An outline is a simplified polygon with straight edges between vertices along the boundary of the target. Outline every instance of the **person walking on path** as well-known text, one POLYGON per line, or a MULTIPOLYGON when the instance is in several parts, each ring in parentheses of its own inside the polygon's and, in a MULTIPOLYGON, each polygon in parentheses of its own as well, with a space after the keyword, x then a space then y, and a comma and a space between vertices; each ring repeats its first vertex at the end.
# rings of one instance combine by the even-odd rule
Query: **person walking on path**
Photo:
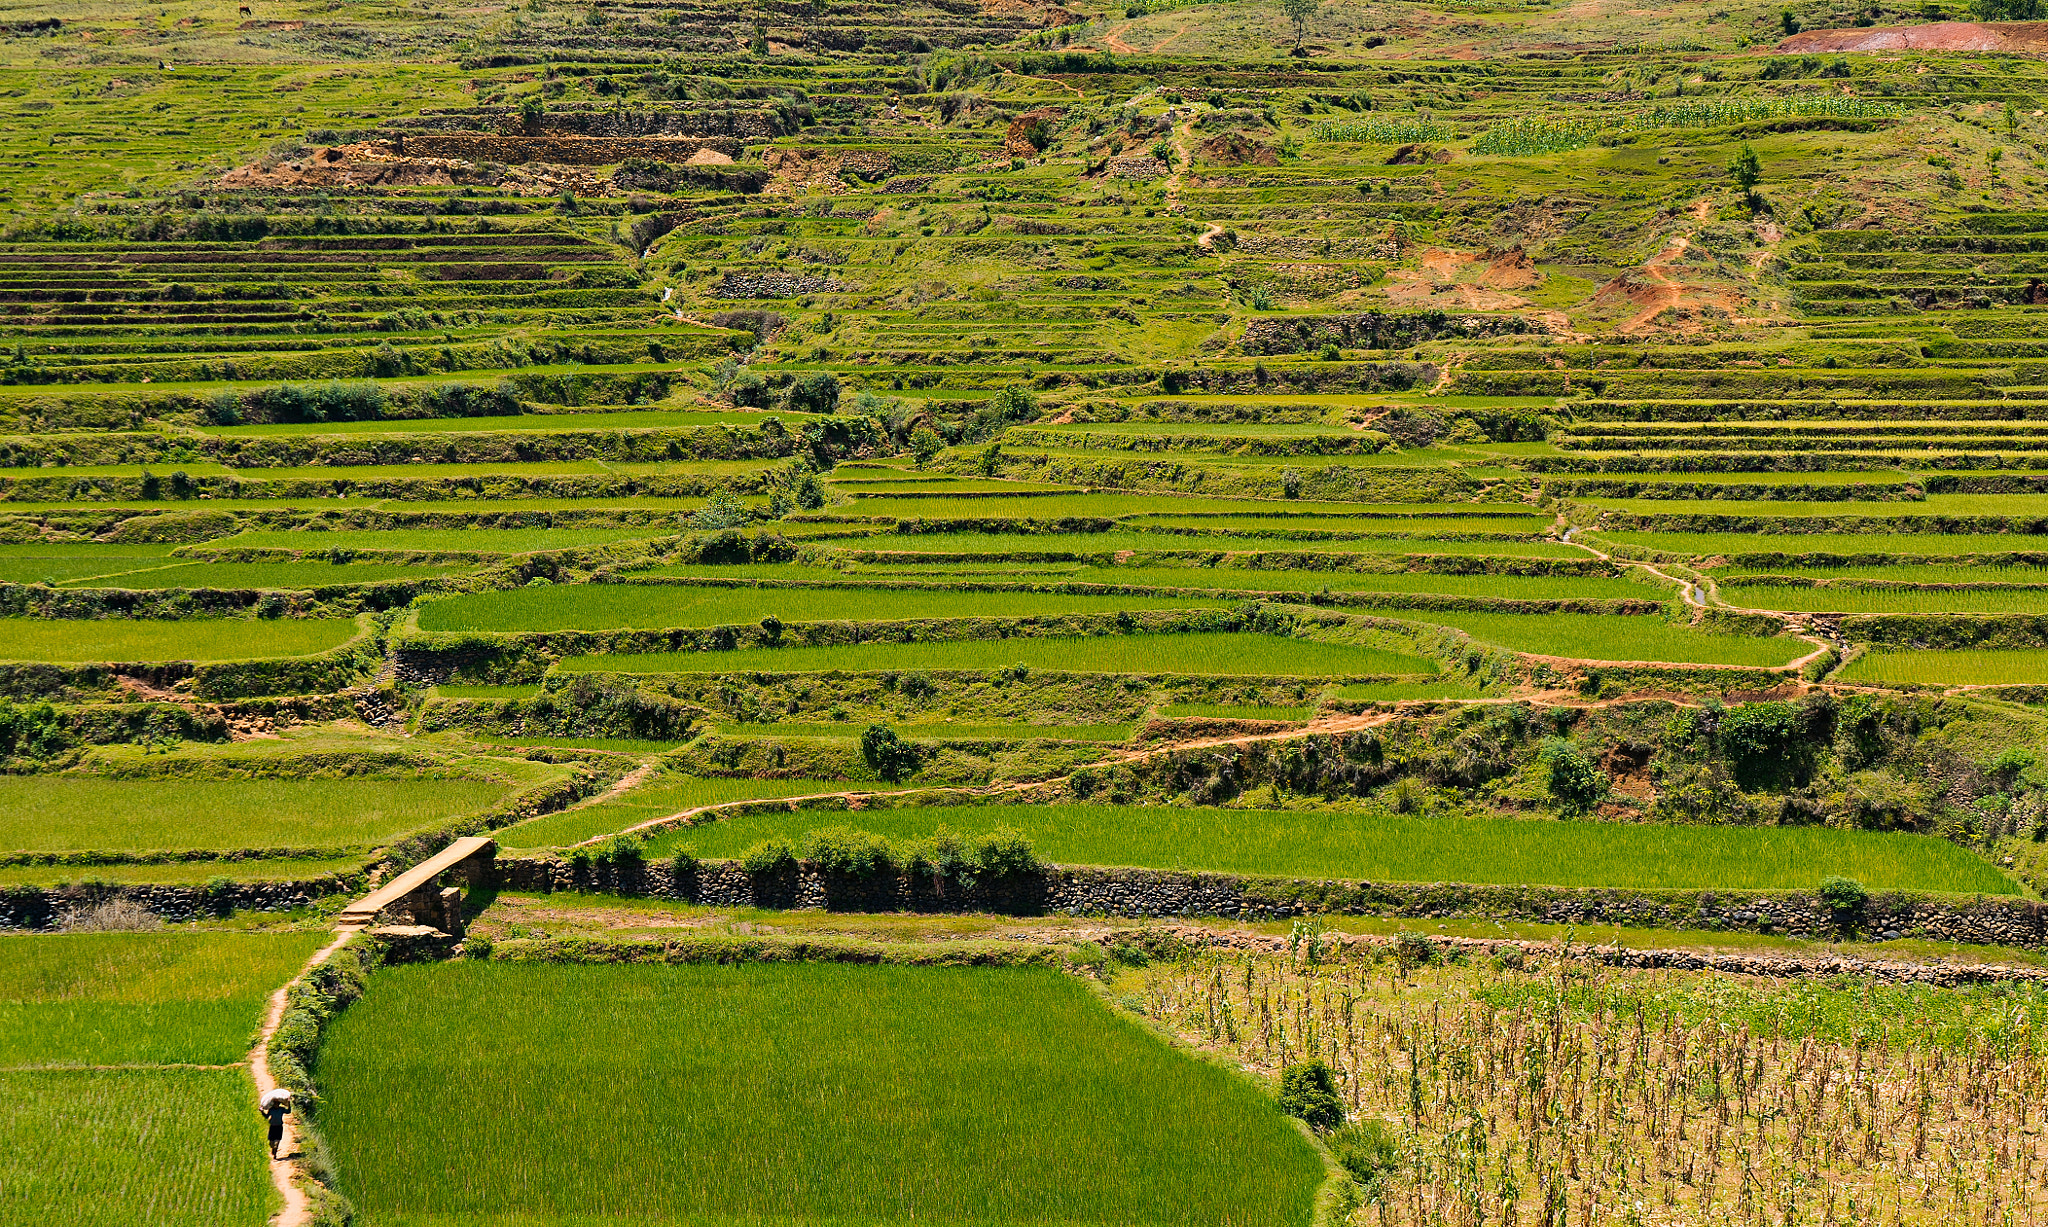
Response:
POLYGON ((284 1118, 292 1110, 292 1095, 289 1090, 278 1088, 265 1093, 259 1101, 259 1113, 268 1119, 268 1144, 271 1156, 274 1160, 279 1157, 279 1149, 283 1141, 285 1126, 284 1118))

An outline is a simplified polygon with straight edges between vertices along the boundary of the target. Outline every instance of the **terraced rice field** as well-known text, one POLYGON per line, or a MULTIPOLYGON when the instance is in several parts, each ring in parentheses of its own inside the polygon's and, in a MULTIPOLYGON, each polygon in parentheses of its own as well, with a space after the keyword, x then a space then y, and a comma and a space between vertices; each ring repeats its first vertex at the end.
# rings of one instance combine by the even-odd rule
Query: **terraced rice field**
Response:
POLYGON ((1084 986, 1050 971, 806 966, 632 968, 455 965, 388 969, 323 1045, 324 1127, 346 1174, 342 1189, 372 1222, 421 1222, 513 1213, 537 1222, 570 1222, 594 1205, 620 1215, 698 1219, 1034 1221, 1077 1223, 1306 1223, 1322 1173, 1315 1151, 1254 1088, 1109 1013, 1084 986), (583 1139, 600 1135, 639 1163, 590 1163, 583 1139), (455 1112, 433 1090, 452 1078, 472 1086, 455 1112), (585 1093, 594 1055, 605 1095, 585 1093), (1105 1152, 1128 1160, 1105 1173, 1105 1152))
POLYGON ((945 827, 972 834, 1003 825, 1026 833, 1042 856, 1062 864, 1120 865, 1352 880, 1457 881, 1564 886, 1627 886, 1670 889, 1798 889, 1837 874, 1880 888, 2011 893, 2015 887, 1992 867, 1945 842, 1924 836, 1803 829, 1744 830, 1713 828, 1318 814, 1293 814, 1254 809, 1202 810, 1077 805, 874 809, 849 816, 775 810, 734 816, 657 837, 651 854, 684 845, 700 856, 737 857, 765 838, 797 836, 833 825, 851 826, 907 843, 945 827))
POLYGON ((561 662, 565 671, 636 673, 705 673, 869 671, 912 669, 947 670, 1037 670, 1066 672, 1314 677, 1433 673, 1437 666, 1427 658, 1379 649, 1253 634, 1190 633, 1176 634, 895 643, 658 654, 626 654, 574 657, 561 662))
POLYGON ((2038 962, 2048 731, 2048 75, 2023 6, 1980 5, 1961 52, 1955 7, 1314 5, 1203 2, 385 6, 15 4, 0 31, 0 929, 0 979, 0 1223, 257 1224, 278 1210, 258 1149, 250 1030, 349 895, 480 833, 500 844, 494 874, 464 874, 465 916, 407 903, 296 991, 274 1058, 312 1110, 311 1219, 387 1227, 875 1227, 880 1223, 1224 1225, 2031 1223, 2048 1218, 2048 1151, 2026 1115, 2048 1067, 2025 983, 1879 989, 1854 962, 1774 968, 1768 994, 1704 972, 1625 973, 1546 951, 1444 951, 1432 938, 1579 917, 1661 947, 1970 961, 1972 978, 2038 962), (1355 897, 1318 879, 1369 879, 1378 947, 1339 948, 1320 926, 1355 897), (745 809, 640 843, 621 832, 728 801, 745 809), (1245 899, 1166 870, 1279 876, 1245 899), (428 962, 357 973, 373 939, 428 962))

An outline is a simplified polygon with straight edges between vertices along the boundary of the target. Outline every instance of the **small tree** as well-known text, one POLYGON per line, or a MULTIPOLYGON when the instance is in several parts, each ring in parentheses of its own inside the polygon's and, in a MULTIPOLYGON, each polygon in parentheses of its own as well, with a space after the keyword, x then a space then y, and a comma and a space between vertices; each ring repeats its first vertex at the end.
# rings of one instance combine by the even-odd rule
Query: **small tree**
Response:
POLYGON ((1283 1111, 1304 1121, 1319 1133, 1326 1133, 1343 1125, 1345 1113, 1332 1073, 1325 1063, 1312 1060, 1288 1065, 1282 1070, 1280 1102, 1283 1111))
POLYGON ((1320 8, 1320 0, 1280 0, 1281 10, 1293 26, 1295 37, 1294 53, 1298 55, 1305 53, 1302 45, 1305 39, 1309 23, 1317 16, 1320 8))
POLYGON ((1609 780, 1596 763, 1575 744, 1563 738, 1552 738, 1545 743, 1540 753, 1540 760, 1546 770, 1548 790, 1566 812, 1582 812, 1589 810, 1603 798, 1608 790, 1609 780))
POLYGON ((910 446, 919 468, 928 465, 943 449, 945 445, 939 435, 928 426, 921 426, 911 435, 910 446))
POLYGON ((866 764, 887 782, 897 782, 917 769, 918 755, 915 746, 901 740, 897 733, 889 725, 873 724, 866 729, 861 738, 861 750, 866 764))
POLYGON ((1789 7, 1781 10, 1780 18, 1781 28, 1784 34, 1788 36, 1798 34, 1802 28, 1801 22, 1789 7))
POLYGON ((1756 202, 1755 189, 1762 176, 1760 161, 1755 150, 1745 141, 1730 161, 1727 168, 1729 176, 1743 192, 1747 203, 1754 209, 1756 202))
POLYGON ((751 523, 754 518, 753 510, 730 490, 720 489, 710 494, 705 506, 691 515, 691 526, 699 530, 712 531, 737 528, 751 523))

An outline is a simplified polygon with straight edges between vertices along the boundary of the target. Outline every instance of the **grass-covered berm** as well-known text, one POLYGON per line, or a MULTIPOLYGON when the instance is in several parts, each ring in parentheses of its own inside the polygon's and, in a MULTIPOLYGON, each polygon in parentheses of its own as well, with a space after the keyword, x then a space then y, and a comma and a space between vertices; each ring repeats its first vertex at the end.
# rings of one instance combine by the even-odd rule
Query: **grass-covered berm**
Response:
POLYGON ((329 1032, 320 1054, 321 1125, 342 1170, 341 1186, 365 1223, 828 1222, 1307 1224, 1324 1172, 1320 1156, 1252 1082, 1173 1050, 1132 1021, 1107 1011, 1083 983, 1052 970, 754 964, 668 967, 570 966, 497 962, 385 968, 329 1032))

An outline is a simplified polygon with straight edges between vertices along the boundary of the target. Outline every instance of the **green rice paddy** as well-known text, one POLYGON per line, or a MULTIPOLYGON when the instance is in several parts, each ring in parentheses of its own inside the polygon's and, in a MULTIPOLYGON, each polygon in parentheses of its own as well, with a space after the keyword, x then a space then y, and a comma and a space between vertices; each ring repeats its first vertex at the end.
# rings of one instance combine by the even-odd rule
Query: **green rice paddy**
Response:
POLYGON ((701 806, 736 801, 822 794, 875 787, 816 779, 777 780, 661 776, 619 796, 536 818, 503 829, 494 836, 503 847, 516 848, 567 846, 701 806))
POLYGON ((108 618, 87 620, 0 619, 0 659, 62 663, 194 661, 232 660, 315 655, 343 645, 360 632, 352 619, 195 619, 171 621, 108 618))
POLYGON ((330 939, 317 931, 290 933, 191 932, 0 935, 0 1067, 178 1064, 220 1065, 243 1061, 269 995, 330 939))
POLYGON ((1653 616, 1616 617, 1607 615, 1552 613, 1540 614, 1432 613, 1404 615, 1410 619, 1456 627, 1480 641, 1528 654, 1608 661, 1642 661, 1754 667, 1780 667, 1815 650, 1812 644, 1788 637, 1762 638, 1706 633, 1653 616))
POLYGON ((1784 827, 1710 827, 1531 820, 1398 817, 1379 813, 1073 805, 867 809, 850 815, 779 811, 738 815, 656 837, 650 855, 683 845, 703 857, 737 857, 765 837, 791 838, 832 825, 854 826, 903 842, 928 836, 942 826, 968 834, 1008 825, 1030 837, 1039 856, 1059 864, 1123 866, 1376 881, 1459 882, 1671 889, 1813 889, 1830 874, 1854 878, 1871 888, 2013 895, 2019 888, 1986 862, 1951 843, 1929 836, 1784 827))
POLYGON ((640 967, 457 963, 387 968, 329 1031, 321 1055, 321 1125, 340 1167, 341 1187, 367 1225, 524 1222, 539 1227, 622 1219, 650 1223, 1027 1223, 1306 1227, 1323 1168, 1314 1150, 1252 1083, 1177 1050, 1103 1007, 1081 982, 1053 971, 787 965, 640 967))
POLYGON ((1019 638, 911 643, 877 642, 867 644, 639 655, 582 656, 563 660, 557 668, 565 672, 672 673, 781 673, 920 669, 937 670, 1013 670, 1018 667, 1053 672, 1321 677, 1435 673, 1437 665, 1429 659, 1380 649, 1254 634, 1189 633, 1071 638, 1019 638))
POLYGON ((481 593, 430 602, 419 613, 419 627, 427 631, 544 631, 570 629, 653 628, 751 624, 773 617, 786 624, 826 621, 888 621, 916 619, 1027 617, 1116 612, 1126 609, 1174 609, 1200 606, 1195 599, 1018 592, 976 592, 942 588, 892 589, 875 586, 831 588, 750 588, 661 585, 599 584, 481 593))
POLYGON ((1899 683, 1939 686, 1996 685, 2048 685, 2048 649, 1980 650, 1912 650, 1874 649, 1843 667, 1835 677, 1844 682, 1899 683))
POLYGON ((505 784, 465 779, 328 779, 164 780, 0 775, 0 850, 50 852, 94 849, 127 852, 173 849, 337 848, 370 844, 447 818, 483 810, 508 792, 505 784))

